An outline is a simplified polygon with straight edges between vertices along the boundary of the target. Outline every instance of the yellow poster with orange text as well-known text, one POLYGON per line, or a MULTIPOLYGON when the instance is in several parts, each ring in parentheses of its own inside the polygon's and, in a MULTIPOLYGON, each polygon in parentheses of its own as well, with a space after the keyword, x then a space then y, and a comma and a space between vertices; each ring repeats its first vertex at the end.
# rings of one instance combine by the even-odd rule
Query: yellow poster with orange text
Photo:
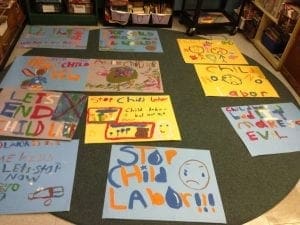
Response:
POLYGON ((206 96, 212 96, 235 97, 279 97, 278 94, 271 84, 264 75, 260 68, 256 66, 227 65, 205 65, 195 64, 195 69, 202 86, 204 90, 206 96))
POLYGON ((85 143, 104 143, 127 142, 161 141, 168 140, 181 140, 180 134, 171 102, 170 96, 166 95, 143 96, 127 95, 122 95, 120 96, 89 96, 86 122, 85 143))
POLYGON ((230 40, 211 40, 189 39, 176 39, 179 46, 180 51, 185 62, 186 63, 190 63, 197 64, 195 63, 206 64, 248 64, 248 63, 239 50, 235 44, 230 40))

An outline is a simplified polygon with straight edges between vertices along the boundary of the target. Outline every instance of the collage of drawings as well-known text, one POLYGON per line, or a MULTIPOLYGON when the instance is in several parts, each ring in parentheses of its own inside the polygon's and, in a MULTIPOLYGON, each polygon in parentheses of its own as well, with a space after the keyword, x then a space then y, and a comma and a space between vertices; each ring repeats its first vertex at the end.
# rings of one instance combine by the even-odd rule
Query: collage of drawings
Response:
MULTIPOLYGON (((86 113, 84 143, 112 143, 102 218, 114 218, 152 220, 166 220, 226 223, 226 219, 209 150, 184 148, 120 145, 116 143, 132 142, 182 140, 169 94, 165 95, 158 61, 142 60, 120 60, 69 58, 37 56, 19 56, 14 61, 0 85, 0 136, 24 138, 23 140, 0 140, 0 214, 69 211, 78 150, 79 140, 73 138, 82 115, 86 113), (75 92, 148 93, 147 95, 102 95, 90 96, 75 92)), ((201 85, 206 96, 227 97, 268 97, 279 98, 278 94, 259 67, 249 65, 234 43, 229 40, 176 39, 185 63, 193 64, 201 85)), ((220 109, 240 137, 252 156, 299 151, 300 117, 299 109, 292 103, 276 103, 259 105, 225 106, 220 109)), ((16 47, 23 48, 49 48, 86 49, 89 31, 83 28, 30 26, 26 27, 16 47)), ((108 29, 100 29, 99 42, 99 51, 128 51, 164 53, 157 30, 108 29)))

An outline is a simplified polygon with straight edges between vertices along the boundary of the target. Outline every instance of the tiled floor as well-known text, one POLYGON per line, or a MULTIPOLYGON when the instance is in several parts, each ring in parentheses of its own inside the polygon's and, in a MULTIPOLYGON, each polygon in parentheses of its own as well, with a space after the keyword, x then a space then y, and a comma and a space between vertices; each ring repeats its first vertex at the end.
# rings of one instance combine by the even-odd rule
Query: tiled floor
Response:
MULTIPOLYGON (((300 199, 300 179, 299 181, 292 191, 289 194, 289 195, 273 208, 259 217, 253 220, 248 222, 243 225, 300 225, 300 209, 299 205, 300 199)), ((0 225, 68 225, 73 224, 68 222, 54 216, 50 214, 31 214, 27 215, 0 215, 0 225)), ((285 84, 300 105, 300 98, 283 77, 280 72, 274 70, 272 67, 265 59, 243 35, 238 32, 235 36, 230 36, 226 34, 222 35, 233 40, 243 53, 259 62, 285 84)), ((175 18, 173 22, 173 26, 172 29, 180 31, 185 32, 185 28, 180 24, 179 24, 177 19, 175 18)), ((15 49, 8 63, 12 62, 15 56, 24 54, 24 50, 15 49)), ((220 38, 220 36, 205 36, 207 37, 216 38, 220 38)), ((94 27, 90 28, 94 30, 94 27)), ((100 27, 96 27, 97 29, 100 27)))

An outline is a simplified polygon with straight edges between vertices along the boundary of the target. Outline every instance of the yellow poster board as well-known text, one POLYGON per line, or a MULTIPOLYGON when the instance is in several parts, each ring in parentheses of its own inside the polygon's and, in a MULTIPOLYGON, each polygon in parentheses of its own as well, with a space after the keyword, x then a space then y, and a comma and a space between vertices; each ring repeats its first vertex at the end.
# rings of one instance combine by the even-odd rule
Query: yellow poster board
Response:
POLYGON ((85 143, 104 143, 127 142, 135 142, 173 140, 181 140, 180 134, 171 102, 170 96, 166 95, 142 96, 123 95, 119 96, 89 96, 86 122, 85 143))
POLYGON ((177 39, 178 44, 182 55, 185 62, 194 64, 198 63, 203 64, 248 64, 248 63, 234 43, 230 40, 211 40, 189 39, 177 39))
POLYGON ((195 69, 204 90, 206 96, 215 96, 238 97, 279 97, 278 94, 271 84, 266 78, 260 68, 256 66, 227 65, 205 65, 195 64, 195 69))

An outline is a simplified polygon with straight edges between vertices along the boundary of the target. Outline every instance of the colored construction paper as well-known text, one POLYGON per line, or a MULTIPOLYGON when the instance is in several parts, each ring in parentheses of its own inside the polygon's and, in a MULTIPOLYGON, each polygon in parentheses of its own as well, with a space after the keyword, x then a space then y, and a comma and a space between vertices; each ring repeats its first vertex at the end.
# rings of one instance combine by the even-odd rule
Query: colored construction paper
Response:
POLYGON ((99 48, 100 51, 111 51, 134 52, 152 52, 159 53, 163 52, 158 33, 156 30, 137 30, 109 28, 100 29, 99 48))
POLYGON ((248 63, 239 50, 235 44, 230 40, 214 40, 192 39, 177 39, 180 51, 185 62, 187 63, 214 64, 248 64, 248 63))
POLYGON ((108 173, 102 218, 125 219, 176 221, 193 222, 220 223, 226 223, 226 220, 211 157, 209 150, 182 148, 121 145, 112 145, 112 148, 108 173))
POLYGON ((48 26, 34 25, 27 25, 24 29, 22 34, 17 44, 18 47, 25 48, 43 48, 66 49, 86 49, 88 40, 89 32, 88 28, 72 26, 52 26, 46 25, 48 26))
POLYGON ((168 140, 181 140, 180 134, 171 102, 170 96, 166 95, 145 96, 123 95, 121 96, 89 96, 88 101, 85 136, 85 143, 99 143, 122 142, 130 142, 168 140))
POLYGON ((210 65, 194 64, 198 77, 204 90, 206 96, 214 96, 237 97, 279 97, 276 91, 271 84, 264 75, 258 66, 238 65, 210 65))
POLYGON ((112 60, 96 59, 91 61, 91 62, 85 87, 85 91, 89 91, 116 92, 132 92, 163 93, 163 86, 162 82, 160 69, 159 62, 155 60, 112 60))
POLYGON ((252 156, 283 153, 300 151, 300 110, 292 103, 278 103, 274 104, 249 105, 241 106, 233 106, 221 107, 225 115, 230 122, 236 132, 246 146, 252 156))
POLYGON ((43 212, 69 211, 70 207, 76 163, 79 140, 73 140, 68 142, 64 142, 49 140, 18 140, 10 141, 0 141, 1 150, 0 155, 0 214, 34 213, 43 212))
POLYGON ((0 93, 0 135, 5 136, 23 137, 37 139, 47 139, 68 140, 72 139, 77 127, 80 118, 86 103, 87 97, 82 94, 41 91, 37 91, 21 89, 3 89, 0 93))
POLYGON ((64 58, 54 57, 32 56, 18 56, 15 60, 1 83, 0 87, 5 88, 9 87, 36 90, 56 90, 60 91, 111 92, 146 92, 159 93, 163 92, 163 87, 161 77, 160 69, 158 61, 142 60, 119 60, 97 59, 64 58))

